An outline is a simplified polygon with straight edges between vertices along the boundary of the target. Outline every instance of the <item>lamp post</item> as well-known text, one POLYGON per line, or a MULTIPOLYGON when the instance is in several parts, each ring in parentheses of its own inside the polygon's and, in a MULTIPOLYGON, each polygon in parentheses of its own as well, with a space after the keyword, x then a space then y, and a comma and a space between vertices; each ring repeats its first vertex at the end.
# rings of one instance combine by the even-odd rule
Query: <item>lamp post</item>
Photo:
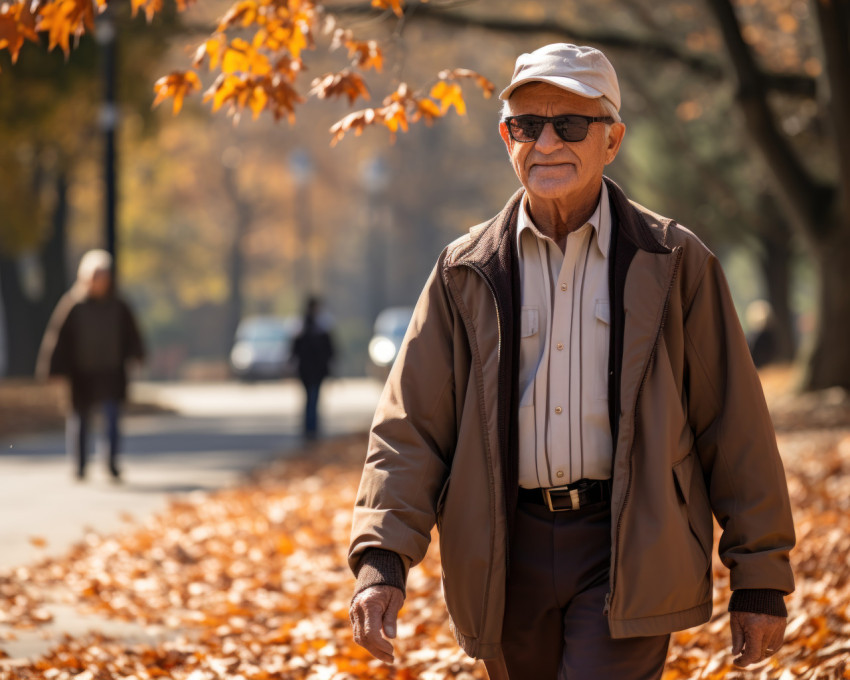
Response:
POLYGON ((113 276, 117 273, 117 251, 116 224, 117 201, 116 142, 116 130, 118 122, 118 113, 115 90, 116 80, 116 41, 117 33, 111 6, 107 4, 104 10, 97 18, 95 38, 101 49, 103 93, 103 99, 99 113, 99 125, 104 137, 104 214, 105 248, 113 256, 113 276))
POLYGON ((367 194, 367 217, 368 251, 366 259, 368 263, 367 288, 370 317, 373 322, 385 305, 386 293, 387 250, 385 241, 386 237, 381 198, 388 187, 390 179, 386 162, 380 157, 373 157, 364 162, 360 169, 361 183, 367 194))
POLYGON ((294 195, 294 216, 302 253, 296 268, 296 283, 301 287, 303 292, 309 295, 315 292, 313 279, 315 266, 313 266, 311 241, 312 233, 310 202, 310 185, 313 175, 313 165, 309 153, 303 149, 297 149, 289 156, 289 169, 294 181, 295 190, 294 195))

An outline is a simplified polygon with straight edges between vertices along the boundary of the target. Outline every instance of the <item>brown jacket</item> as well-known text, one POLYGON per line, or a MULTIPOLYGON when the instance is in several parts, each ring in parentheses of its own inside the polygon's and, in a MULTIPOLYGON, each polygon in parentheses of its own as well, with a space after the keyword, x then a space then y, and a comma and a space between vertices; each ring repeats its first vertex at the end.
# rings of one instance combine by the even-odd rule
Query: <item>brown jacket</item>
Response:
MULTIPOLYGON (((607 179, 615 224, 609 276, 612 314, 609 397, 614 444, 609 626, 613 637, 657 635, 701 624, 712 611, 712 512, 723 529, 719 556, 731 572, 731 589, 773 589, 787 593, 794 589, 788 556, 795 539, 784 473, 761 388, 718 261, 690 231, 631 202, 607 179)), ((468 654, 483 659, 499 654, 510 538, 517 495, 516 395, 518 279, 515 254, 516 214, 523 192, 518 192, 499 215, 453 243, 443 252, 423 292, 378 407, 355 509, 349 560, 353 569, 366 548, 380 548, 399 554, 406 570, 424 557, 434 522, 439 526, 444 594, 457 640, 468 654)))
POLYGON ((84 410, 100 401, 125 401, 127 389, 126 365, 128 360, 142 360, 145 354, 143 342, 132 312, 127 304, 119 297, 113 294, 101 299, 88 298, 79 285, 74 285, 60 300, 50 319, 40 348, 36 373, 41 379, 50 376, 66 376, 70 382, 73 409, 84 410))

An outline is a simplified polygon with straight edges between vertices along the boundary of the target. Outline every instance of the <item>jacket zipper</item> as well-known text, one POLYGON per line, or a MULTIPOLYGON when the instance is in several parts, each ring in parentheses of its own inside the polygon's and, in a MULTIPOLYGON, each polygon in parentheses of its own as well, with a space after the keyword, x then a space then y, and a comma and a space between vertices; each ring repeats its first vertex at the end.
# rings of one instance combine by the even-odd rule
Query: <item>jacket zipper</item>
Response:
POLYGON ((628 450, 629 466, 626 489, 622 504, 618 516, 615 537, 615 546, 616 550, 611 588, 610 592, 606 593, 603 614, 608 615, 610 611, 611 601, 615 592, 620 552, 620 537, 623 517, 630 494, 632 477, 632 465, 633 459, 632 452, 639 409, 640 396, 656 353, 658 344, 668 316, 670 296, 677 276, 683 253, 680 249, 675 260, 671 277, 665 297, 661 320, 656 335, 648 361, 645 368, 635 397, 634 422, 632 437, 628 450))
MULTIPOLYGON (((500 309, 494 286, 478 265, 466 261, 458 264, 469 268, 476 273, 486 284, 491 294, 496 311, 497 329, 497 365, 501 365, 502 345, 502 329, 500 309)), ((485 592, 489 592, 493 566, 494 542, 494 534, 491 534, 490 547, 490 567, 485 585, 485 592)), ((489 598, 485 596, 482 612, 482 623, 487 621, 487 605, 489 598)), ((509 561, 510 550, 508 545, 510 538, 505 531, 506 555, 506 561, 509 561)), ((495 486, 496 481, 493 472, 492 461, 489 466, 491 478, 491 488, 495 486)), ((492 520, 495 533, 495 513, 492 520)), ((496 508, 495 503, 491 497, 492 507, 496 508)), ((500 382, 499 389, 504 389, 500 382)), ((483 399, 481 393, 478 398, 483 399)))

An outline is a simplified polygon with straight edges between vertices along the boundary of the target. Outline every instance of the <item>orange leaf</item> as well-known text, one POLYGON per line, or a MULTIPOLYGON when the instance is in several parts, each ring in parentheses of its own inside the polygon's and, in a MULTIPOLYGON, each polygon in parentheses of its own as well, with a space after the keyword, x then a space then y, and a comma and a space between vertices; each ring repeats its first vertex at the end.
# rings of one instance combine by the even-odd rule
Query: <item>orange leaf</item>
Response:
POLYGON ((227 12, 219 21, 217 31, 222 32, 231 26, 240 22, 243 27, 250 26, 257 18, 259 6, 255 0, 242 0, 232 6, 227 12))
POLYGON ((161 11, 162 7, 162 0, 131 0, 132 16, 136 16, 140 7, 145 9, 146 20, 150 23, 157 12, 161 11))
POLYGON ((78 37, 87 30, 92 31, 94 27, 94 6, 90 0, 55 0, 43 6, 39 13, 36 30, 40 32, 47 32, 49 36, 49 45, 47 49, 51 50, 57 46, 61 47, 67 59, 70 52, 70 35, 78 37))
POLYGON ((444 115, 443 113, 438 105, 433 100, 424 98, 417 102, 417 108, 413 118, 414 123, 415 122, 423 118, 428 126, 436 119, 444 115))
POLYGON ((382 70, 383 62, 383 54, 378 43, 374 40, 364 41, 358 41, 350 40, 345 43, 349 52, 349 57, 353 59, 356 66, 365 70, 372 68, 379 72, 382 70))
POLYGON ((397 132, 399 128, 406 132, 408 129, 408 125, 406 109, 401 103, 396 102, 379 110, 383 118, 383 122, 390 130, 393 134, 397 132))
POLYGON ((369 91, 360 75, 348 71, 344 71, 336 74, 328 74, 312 81, 310 95, 314 94, 320 99, 334 97, 347 96, 351 105, 359 97, 370 99, 369 91))
POLYGON ((450 107, 454 106, 459 115, 465 115, 466 109, 460 85, 456 83, 450 83, 442 79, 431 89, 430 96, 440 102, 440 106, 443 113, 447 112, 450 107))
POLYGON ((495 85, 488 79, 477 72, 470 69, 458 68, 457 69, 441 71, 437 76, 442 80, 455 80, 461 78, 465 78, 473 80, 482 90, 485 98, 491 97, 495 89, 495 85))
POLYGON ((156 107, 168 97, 174 98, 173 107, 173 113, 176 115, 182 108, 183 100, 185 96, 196 90, 200 89, 200 80, 194 71, 189 71, 185 72, 174 72, 156 81, 154 88, 157 95, 151 107, 156 107))
POLYGON ((0 6, 0 49, 6 48, 10 52, 12 63, 16 63, 19 52, 25 40, 36 42, 38 38, 35 30, 35 22, 28 3, 22 2, 16 2, 0 6))
POLYGON ((353 130, 356 136, 360 135, 365 127, 373 124, 377 121, 376 110, 372 108, 369 108, 351 113, 333 125, 330 129, 332 135, 331 146, 335 146, 343 137, 348 131, 353 130))

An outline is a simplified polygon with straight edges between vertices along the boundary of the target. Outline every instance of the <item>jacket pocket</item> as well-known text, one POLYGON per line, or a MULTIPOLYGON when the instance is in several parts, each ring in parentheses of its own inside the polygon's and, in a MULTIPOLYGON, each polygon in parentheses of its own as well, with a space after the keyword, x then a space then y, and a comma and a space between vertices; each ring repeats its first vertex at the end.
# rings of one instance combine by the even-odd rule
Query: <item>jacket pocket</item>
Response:
POLYGON ((692 450, 687 456, 673 466, 674 479, 681 503, 686 514, 691 532, 699 544, 707 559, 711 561, 713 542, 713 521, 708 494, 696 454, 692 450))
POLYGON ((435 511, 437 528, 440 530, 442 526, 442 517, 446 499, 448 492, 451 479, 451 475, 448 475, 439 494, 435 511))
POLYGON ((520 325, 521 336, 520 345, 520 361, 521 373, 519 377, 520 401, 519 406, 524 407, 532 405, 534 401, 535 374, 540 359, 541 347, 539 328, 539 309, 534 306, 523 306, 521 310, 520 325))

